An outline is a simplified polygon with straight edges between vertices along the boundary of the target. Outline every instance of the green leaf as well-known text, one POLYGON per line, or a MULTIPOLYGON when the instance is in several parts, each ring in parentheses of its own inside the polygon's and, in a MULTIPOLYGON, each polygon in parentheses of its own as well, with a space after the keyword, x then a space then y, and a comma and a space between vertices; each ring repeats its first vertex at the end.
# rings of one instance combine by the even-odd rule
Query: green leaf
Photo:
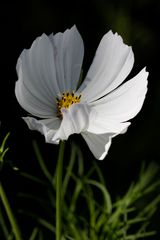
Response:
POLYGON ((94 180, 88 179, 87 178, 86 183, 89 184, 96 186, 102 193, 104 197, 104 202, 105 204, 104 209, 105 207, 104 212, 106 212, 108 214, 110 214, 112 211, 112 204, 110 195, 108 191, 104 185, 94 180))
POLYGON ((45 164, 45 163, 40 152, 38 145, 34 139, 33 142, 32 142, 35 153, 41 169, 48 180, 52 183, 52 176, 48 170, 46 165, 45 164))
POLYGON ((32 232, 31 236, 30 236, 29 240, 35 240, 36 236, 38 235, 39 229, 36 227, 35 227, 32 232))

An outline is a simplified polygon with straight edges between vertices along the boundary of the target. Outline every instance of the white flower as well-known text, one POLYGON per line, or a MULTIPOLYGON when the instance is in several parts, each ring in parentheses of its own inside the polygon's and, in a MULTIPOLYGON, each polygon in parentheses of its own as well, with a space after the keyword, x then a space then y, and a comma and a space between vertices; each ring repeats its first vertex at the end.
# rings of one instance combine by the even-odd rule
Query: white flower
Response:
POLYGON ((111 139, 115 136, 126 131, 131 122, 126 122, 135 116, 140 110, 144 101, 147 90, 147 82, 148 72, 144 69, 133 78, 125 83, 121 84, 128 75, 133 67, 134 59, 132 48, 124 44, 122 39, 117 33, 113 34, 111 30, 103 37, 96 52, 93 62, 81 86, 77 89, 83 59, 84 51, 83 42, 79 33, 75 26, 68 30, 63 33, 52 34, 48 36, 44 34, 36 39, 29 50, 24 49, 19 58, 17 64, 18 81, 16 83, 15 92, 19 103, 24 109, 37 118, 31 117, 23 117, 31 130, 37 130, 45 136, 46 142, 58 144, 60 140, 66 140, 72 134, 77 133, 81 133, 95 157, 102 160, 106 155, 111 144, 111 139))

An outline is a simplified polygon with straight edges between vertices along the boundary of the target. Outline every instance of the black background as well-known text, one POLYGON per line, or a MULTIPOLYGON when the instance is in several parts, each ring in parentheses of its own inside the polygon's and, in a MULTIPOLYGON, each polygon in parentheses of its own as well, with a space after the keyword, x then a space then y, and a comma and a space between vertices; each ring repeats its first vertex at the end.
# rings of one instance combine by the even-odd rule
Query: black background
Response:
MULTIPOLYGON (((134 76, 146 65, 149 73, 148 93, 143 107, 140 113, 132 120, 132 124, 126 134, 118 136, 114 139, 108 155, 103 161, 98 163, 103 171, 109 189, 113 196, 124 192, 131 182, 135 180, 140 168, 142 162, 148 163, 154 161, 160 164, 160 144, 159 140, 160 130, 160 93, 159 62, 160 50, 159 46, 160 38, 159 32, 160 18, 160 1, 152 0, 132 0, 118 1, 112 0, 106 1, 102 0, 84 1, 63 1, 29 0, 19 2, 15 1, 2 3, 0 5, 0 57, 1 61, 0 68, 0 117, 1 123, 0 136, 1 140, 7 132, 11 132, 8 144, 10 148, 8 155, 13 164, 19 168, 34 173, 36 170, 35 158, 32 148, 31 140, 35 138, 41 146, 41 150, 44 156, 47 157, 49 164, 54 170, 58 147, 44 143, 44 137, 35 132, 31 132, 20 117, 26 115, 25 111, 20 107, 16 100, 14 93, 15 82, 17 79, 15 68, 17 60, 21 52, 25 48, 29 48, 35 38, 44 32, 47 34, 59 32, 76 25, 84 41, 85 49, 85 56, 83 64, 84 76, 92 61, 96 49, 102 36, 110 29, 120 34, 128 45, 132 45, 135 56, 135 64, 130 77, 134 76)), ((80 136, 76 136, 76 139, 83 149, 84 157, 88 168, 93 160, 93 156, 80 136)), ((7 181, 9 186, 12 186, 9 173, 7 171, 7 181)))

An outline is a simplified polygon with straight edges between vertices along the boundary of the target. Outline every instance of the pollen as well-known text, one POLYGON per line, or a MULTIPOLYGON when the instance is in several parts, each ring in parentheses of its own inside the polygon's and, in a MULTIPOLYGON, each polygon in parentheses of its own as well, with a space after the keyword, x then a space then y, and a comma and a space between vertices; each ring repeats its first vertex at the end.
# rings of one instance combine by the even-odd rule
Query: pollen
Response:
POLYGON ((72 104, 79 103, 81 98, 81 95, 78 96, 73 93, 75 92, 69 93, 71 92, 65 92, 64 94, 63 92, 61 98, 57 98, 57 116, 62 119, 63 117, 63 113, 62 115, 61 109, 64 108, 68 109, 72 104))

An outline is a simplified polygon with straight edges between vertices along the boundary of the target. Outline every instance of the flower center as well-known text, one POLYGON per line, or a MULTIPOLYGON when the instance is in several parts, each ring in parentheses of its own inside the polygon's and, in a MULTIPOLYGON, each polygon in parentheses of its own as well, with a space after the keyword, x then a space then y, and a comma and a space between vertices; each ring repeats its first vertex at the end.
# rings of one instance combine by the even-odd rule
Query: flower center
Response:
POLYGON ((81 95, 77 96, 76 96, 73 91, 72 93, 67 92, 66 93, 62 93, 62 97, 60 98, 61 99, 57 98, 57 115, 59 118, 63 118, 63 116, 61 110, 63 108, 64 108, 68 109, 71 105, 75 103, 79 103, 80 101, 81 95))

